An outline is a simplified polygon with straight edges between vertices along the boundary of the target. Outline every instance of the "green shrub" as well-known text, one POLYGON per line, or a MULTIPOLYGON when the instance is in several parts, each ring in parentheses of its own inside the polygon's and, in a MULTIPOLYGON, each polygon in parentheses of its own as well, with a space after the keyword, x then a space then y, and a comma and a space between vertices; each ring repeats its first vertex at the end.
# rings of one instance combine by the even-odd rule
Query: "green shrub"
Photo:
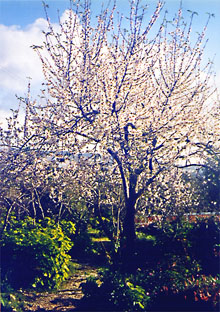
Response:
POLYGON ((8 285, 6 285, 4 284, 1 295, 1 311, 8 312, 14 311, 19 312, 23 312, 25 308, 24 307, 24 297, 20 291, 16 292, 8 285))
POLYGON ((103 271, 100 275, 100 279, 94 278, 89 278, 86 283, 82 285, 82 289, 85 296, 82 304, 86 311, 88 308, 92 311, 141 311, 146 310, 147 304, 150 298, 146 293, 146 292, 141 286, 137 284, 133 275, 125 274, 107 269, 103 271))
POLYGON ((1 273, 2 283, 7 283, 16 289, 22 287, 34 287, 49 288, 58 287, 60 283, 68 277, 68 265, 70 260, 70 256, 67 253, 73 245, 69 237, 64 234, 68 234, 75 233, 74 223, 62 221, 58 226, 51 218, 46 218, 35 224, 33 219, 29 217, 23 220, 18 221, 13 217, 9 226, 4 233, 1 244, 2 262, 2 269, 1 273))
POLYGON ((219 223, 211 219, 209 220, 198 220, 194 223, 189 223, 185 221, 176 221, 163 224, 163 226, 157 225, 138 232, 135 247, 134 259, 137 269, 134 274, 128 274, 125 269, 122 261, 117 265, 100 274, 99 280, 90 279, 83 287, 85 295, 84 303, 85 310, 92 306, 94 311, 98 311, 102 310, 109 311, 136 311, 144 309, 150 311, 217 311, 220 291, 219 270, 217 266, 219 262, 219 223), (208 271, 208 266, 212 266, 208 271), (202 252, 199 249, 201 246, 202 252))
MULTIPOLYGON (((74 259, 78 259, 82 261, 88 261, 103 264, 107 263, 111 259, 114 249, 114 243, 107 237, 106 237, 101 225, 98 220, 98 217, 94 218, 90 218, 86 215, 82 216, 75 212, 76 213, 72 213, 71 218, 74 222, 76 229, 75 233, 71 237, 72 242, 73 240, 74 245, 72 249, 71 249, 69 253, 74 259)), ((103 218, 104 221, 109 222, 106 218, 103 218)))
POLYGON ((209 275, 210 274, 214 276, 220 273, 219 260, 220 260, 219 256, 220 232, 220 222, 213 219, 215 218, 211 218, 206 220, 201 220, 193 224, 193 226, 188 235, 187 239, 190 243, 189 254, 198 261, 201 265, 202 270, 203 274, 209 275))
POLYGON ((216 309, 220 291, 218 273, 219 275, 219 250, 218 250, 220 235, 220 223, 211 218, 207 220, 198 219, 196 222, 191 223, 181 220, 166 223, 161 226, 157 224, 144 229, 144 233, 139 233, 136 248, 138 264, 142 272, 138 277, 138 283, 150 294, 152 307, 157 310, 165 309, 167 306, 167 311, 176 310, 182 306, 184 310, 208 310, 212 311, 216 309), (148 236, 153 238, 153 244, 149 244, 148 236))
POLYGON ((156 270, 139 270, 134 274, 130 274, 123 272, 115 271, 110 268, 100 273, 99 278, 89 278, 82 288, 85 296, 82 302, 81 310, 86 311, 90 308, 90 311, 178 311, 217 311, 218 307, 220 288, 220 281, 219 277, 205 276, 200 273, 198 264, 194 261, 190 264, 189 260, 173 257, 168 263, 164 262, 158 264, 156 270))
POLYGON ((210 274, 214 276, 219 273, 219 255, 220 233, 220 222, 210 218, 211 219, 203 220, 199 219, 195 222, 191 223, 183 220, 178 220, 171 222, 163 223, 163 225, 156 224, 153 226, 146 227, 142 232, 138 233, 138 237, 136 251, 142 267, 144 266, 144 258, 145 260, 145 267, 149 267, 149 265, 155 264, 164 259, 170 259, 173 255, 177 255, 181 257, 187 257, 187 256, 196 261, 200 264, 202 273, 208 275, 210 274), (154 237, 154 244, 149 245, 149 240, 143 239, 144 235, 147 237, 154 237))
MULTIPOLYGON (((162 276, 161 281, 157 282, 154 279, 154 283, 156 286, 153 290, 151 297, 151 301, 149 307, 150 311, 195 311, 218 311, 218 304, 220 297, 220 289, 219 285, 220 281, 218 277, 207 276, 200 274, 193 275, 183 278, 175 277, 170 271, 166 271, 165 274, 161 274, 162 276)), ((150 280, 147 278, 144 282, 149 285, 150 280)), ((157 273, 154 278, 158 278, 157 273)))
POLYGON ((77 209, 81 208, 81 206, 77 207, 73 206, 72 212, 67 215, 65 220, 70 220, 74 222, 75 227, 75 231, 72 235, 68 235, 73 243, 73 246, 69 252, 69 253, 73 259, 84 259, 89 257, 87 256, 90 256, 92 248, 93 248, 92 243, 91 236, 88 231, 88 227, 90 223, 90 221, 88 213, 82 207, 82 211, 77 209))

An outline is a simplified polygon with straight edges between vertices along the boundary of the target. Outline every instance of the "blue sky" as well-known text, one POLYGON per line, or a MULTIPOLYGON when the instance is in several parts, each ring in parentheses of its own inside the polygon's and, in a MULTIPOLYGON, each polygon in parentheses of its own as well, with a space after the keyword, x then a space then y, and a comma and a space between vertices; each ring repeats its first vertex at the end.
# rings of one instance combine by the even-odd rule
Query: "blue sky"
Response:
MULTIPOLYGON (((44 17, 44 12, 41 0, 0 0, 0 23, 6 25, 12 25, 16 24, 22 26, 22 27, 33 22, 36 19, 40 17, 44 17)), ((219 17, 220 17, 220 0, 182 0, 184 10, 191 9, 189 10, 197 11, 200 15, 200 21, 198 21, 199 25, 201 23, 205 13, 207 12, 216 14, 216 20, 214 24, 220 25, 219 17)), ((57 8, 62 12, 69 7, 69 0, 48 0, 44 1, 49 5, 50 16, 54 22, 57 18, 57 8)), ((167 0, 165 5, 169 12, 174 12, 179 5, 180 1, 178 0, 167 0)), ((127 7, 128 0, 118 0, 118 7, 125 12, 127 7)), ((97 0, 92 0, 93 10, 98 9, 102 2, 107 3, 107 1, 97 0)), ((146 0, 142 2, 149 3, 149 5, 153 5, 157 3, 157 0, 146 0)))
MULTIPOLYGON (((36 56, 30 48, 31 44, 38 44, 41 37, 41 31, 45 26, 45 14, 41 0, 0 0, 0 96, 0 119, 7 115, 8 108, 15 108, 18 102, 14 94, 21 96, 25 95, 27 83, 27 77, 32 77, 33 92, 37 94, 40 87, 40 83, 43 79, 39 62, 36 56)), ((189 14, 188 10, 195 11, 199 14, 195 18, 193 28, 194 32, 201 31, 208 17, 207 13, 214 13, 216 17, 211 19, 208 27, 207 36, 209 40, 206 51, 206 59, 215 57, 214 64, 214 68, 217 74, 217 82, 220 87, 220 38, 219 34, 220 30, 220 0, 182 0, 183 13, 186 19, 189 14)), ((60 10, 60 16, 69 6, 69 0, 50 0, 44 1, 49 5, 48 13, 53 23, 57 23, 57 10, 60 10)), ((164 9, 167 9, 171 19, 177 11, 180 3, 179 0, 167 0, 164 9)), ((128 0, 118 0, 118 10, 126 14, 128 7, 128 0)), ((92 0, 92 9, 95 17, 103 1, 100 0, 92 0)), ((153 11, 158 0, 143 0, 143 3, 149 3, 149 16, 153 11)), ((107 4, 107 0, 103 2, 107 4)))

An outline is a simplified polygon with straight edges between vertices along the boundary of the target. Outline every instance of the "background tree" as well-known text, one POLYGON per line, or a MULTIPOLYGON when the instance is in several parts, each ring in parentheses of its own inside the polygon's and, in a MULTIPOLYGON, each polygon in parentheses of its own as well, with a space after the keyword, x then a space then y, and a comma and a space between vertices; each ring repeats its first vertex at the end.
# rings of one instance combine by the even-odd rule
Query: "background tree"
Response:
POLYGON ((183 177, 184 181, 189 184, 189 189, 192 195, 192 199, 190 207, 190 210, 200 213, 203 212, 213 212, 211 213, 219 212, 220 202, 220 183, 219 160, 219 153, 214 151, 209 150, 209 155, 204 164, 204 167, 196 168, 190 171, 185 173, 183 177))
MULTIPOLYGON (((23 165, 26 171, 31 169, 30 158, 34 164, 40 155, 68 151, 72 158, 68 165, 60 168, 63 172, 59 177, 59 182, 66 175, 65 171, 71 172, 73 185, 83 197, 99 210, 104 206, 112 209, 116 221, 120 220, 122 224, 121 233, 117 221, 117 234, 125 238, 127 256, 132 254, 135 237, 135 215, 138 210, 147 208, 149 187, 161 177, 175 176, 180 167, 188 166, 199 162, 205 146, 210 139, 210 135, 206 127, 209 117, 207 103, 214 90, 210 86, 211 70, 210 63, 203 67, 201 63, 205 45, 204 37, 207 24, 194 42, 191 42, 192 23, 195 13, 192 14, 188 23, 183 20, 181 7, 171 22, 166 20, 166 14, 156 33, 152 29, 161 12, 163 4, 159 1, 154 13, 147 24, 145 18, 146 8, 140 5, 140 1, 131 1, 130 14, 127 19, 115 12, 116 6, 111 9, 103 9, 97 19, 95 26, 91 23, 90 1, 85 0, 72 3, 72 7, 66 14, 66 20, 60 20, 59 30, 54 29, 48 17, 48 32, 44 32, 45 40, 41 47, 33 46, 40 58, 45 79, 40 101, 26 101, 26 116, 24 125, 16 138, 12 131, 9 145, 5 140, 3 145, 7 145, 7 151, 2 152, 3 174, 10 164, 14 164, 11 170, 13 175, 15 171, 22 175, 23 165), (11 141, 17 139, 12 148, 11 141)), ((60 167, 56 161, 53 168, 60 167)), ((40 166, 43 164, 41 155, 40 166)), ((155 191, 154 197, 159 196, 155 191)))

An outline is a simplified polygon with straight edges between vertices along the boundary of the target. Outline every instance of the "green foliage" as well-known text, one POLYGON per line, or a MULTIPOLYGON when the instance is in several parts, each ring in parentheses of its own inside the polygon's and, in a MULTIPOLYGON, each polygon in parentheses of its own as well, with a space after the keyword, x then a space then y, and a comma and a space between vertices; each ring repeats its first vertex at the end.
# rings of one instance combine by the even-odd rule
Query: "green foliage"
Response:
MULTIPOLYGON (((114 243, 106 236, 98 217, 91 217, 87 214, 81 215, 76 212, 72 214, 71 218, 74 222, 76 229, 75 233, 71 236, 71 240, 75 243, 69 254, 74 258, 76 258, 84 260, 85 258, 92 262, 99 263, 104 263, 108 262, 114 249, 114 243)), ((104 221, 109 222, 106 218, 103 218, 104 221)))
POLYGON ((214 276, 219 272, 219 259, 220 229, 220 221, 215 221, 214 217, 206 220, 202 220, 195 223, 188 234, 187 239, 190 243, 189 254, 198 261, 201 265, 202 273, 208 275, 210 274, 214 276))
POLYGON ((173 222, 167 222, 162 225, 156 224, 145 229, 145 237, 154 236, 154 244, 148 245, 142 243, 142 249, 139 248, 140 258, 139 264, 141 271, 138 278, 140 285, 150 294, 152 306, 155 310, 160 310, 167 306, 167 311, 176 310, 181 306, 187 310, 187 305, 191 306, 191 310, 198 309, 215 310, 218 299, 219 287, 218 283, 219 263, 218 245, 220 237, 220 223, 212 218, 205 220, 197 220, 197 222, 191 223, 181 220, 177 220, 173 222), (147 251, 151 254, 144 258, 143 246, 148 247, 147 251))
POLYGON ((87 306, 94 305, 94 310, 99 306, 98 310, 115 311, 137 311, 142 309, 146 310, 161 311, 176 311, 181 309, 197 311, 203 310, 212 311, 216 311, 220 291, 219 282, 219 253, 218 249, 219 243, 219 233, 220 223, 212 219, 207 220, 198 220, 194 223, 178 220, 148 227, 137 233, 134 256, 133 260, 136 264, 136 271, 132 274, 126 272, 122 261, 117 266, 111 267, 106 271, 101 272, 98 280, 90 280, 84 285, 83 289, 87 306))
POLYGON ((179 293, 185 289, 185 281, 190 278, 194 275, 198 275, 200 268, 197 262, 189 258, 191 257, 181 257, 178 255, 171 255, 162 259, 152 268, 141 270, 139 271, 138 278, 140 285, 145 288, 153 300, 162 292, 169 293, 179 293))
POLYGON ((136 235, 137 235, 137 239, 141 241, 141 240, 146 241, 153 241, 154 243, 156 242, 156 238, 155 236, 146 234, 142 232, 137 232, 136 235))
POLYGON ((70 236, 71 240, 74 244, 69 253, 70 254, 72 258, 76 259, 76 258, 80 259, 84 259, 89 257, 93 254, 92 249, 93 251, 93 247, 92 238, 88 230, 89 223, 89 219, 87 215, 81 215, 75 212, 75 213, 71 215, 71 219, 74 220, 75 227, 76 229, 74 234, 70 236))
POLYGON ((150 298, 142 287, 136 283, 133 275, 123 274, 119 272, 113 271, 108 269, 103 271, 100 275, 100 280, 93 278, 88 279, 86 283, 81 286, 85 295, 83 304, 87 306, 89 305, 92 310, 103 311, 101 310, 110 311, 141 311, 146 309, 148 301, 150 298))
POLYGON ((82 288, 85 295, 83 302, 85 309, 91 306, 91 311, 139 311, 143 310, 156 311, 180 311, 182 309, 188 311, 204 311, 204 309, 208 311, 217 311, 217 306, 219 299, 220 281, 219 277, 204 276, 199 273, 199 268, 197 263, 193 262, 190 268, 188 262, 188 268, 183 267, 185 264, 179 259, 175 259, 174 268, 164 263, 159 264, 156 270, 139 270, 134 274, 128 274, 112 270, 112 268, 100 273, 99 279, 91 278, 84 284, 82 288))
POLYGON ((4 285, 4 292, 1 293, 1 306, 2 310, 0 311, 9 312, 14 311, 19 312, 23 312, 24 310, 24 299, 22 294, 21 291, 16 292, 8 285, 4 285))
POLYGON ((35 224, 33 219, 29 217, 23 220, 18 221, 14 218, 11 219, 10 225, 4 233, 1 244, 2 246, 2 269, 1 276, 3 284, 7 283, 14 288, 27 287, 32 287, 51 288, 59 286, 60 283, 68 277, 68 265, 70 260, 70 256, 67 253, 71 248, 73 244, 67 235, 74 233, 75 229, 74 224, 70 222, 63 221, 59 224, 55 224, 53 220, 49 218, 42 220, 35 224))
POLYGON ((163 223, 162 225, 158 224, 151 225, 141 230, 137 235, 138 239, 136 245, 136 251, 139 256, 139 265, 142 260, 141 267, 144 265, 143 260, 148 268, 150 261, 156 263, 162 259, 171 259, 173 255, 178 255, 182 257, 189 257, 200 263, 202 272, 206 274, 214 274, 218 273, 218 255, 220 235, 220 222, 215 220, 213 217, 205 220, 199 219, 195 222, 191 223, 183 220, 175 220, 177 221, 163 223))

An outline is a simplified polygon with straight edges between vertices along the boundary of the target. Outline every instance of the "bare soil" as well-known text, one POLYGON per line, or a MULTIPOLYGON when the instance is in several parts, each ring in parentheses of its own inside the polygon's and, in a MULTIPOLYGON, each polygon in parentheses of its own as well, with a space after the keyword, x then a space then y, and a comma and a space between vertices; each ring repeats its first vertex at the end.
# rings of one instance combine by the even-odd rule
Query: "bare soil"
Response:
POLYGON ((46 311, 75 311, 80 300, 83 296, 82 290, 80 285, 90 276, 97 276, 97 267, 86 264, 77 265, 75 271, 71 277, 61 286, 59 290, 47 292, 40 292, 24 291, 23 294, 25 310, 23 311, 37 311, 41 312, 46 311))

